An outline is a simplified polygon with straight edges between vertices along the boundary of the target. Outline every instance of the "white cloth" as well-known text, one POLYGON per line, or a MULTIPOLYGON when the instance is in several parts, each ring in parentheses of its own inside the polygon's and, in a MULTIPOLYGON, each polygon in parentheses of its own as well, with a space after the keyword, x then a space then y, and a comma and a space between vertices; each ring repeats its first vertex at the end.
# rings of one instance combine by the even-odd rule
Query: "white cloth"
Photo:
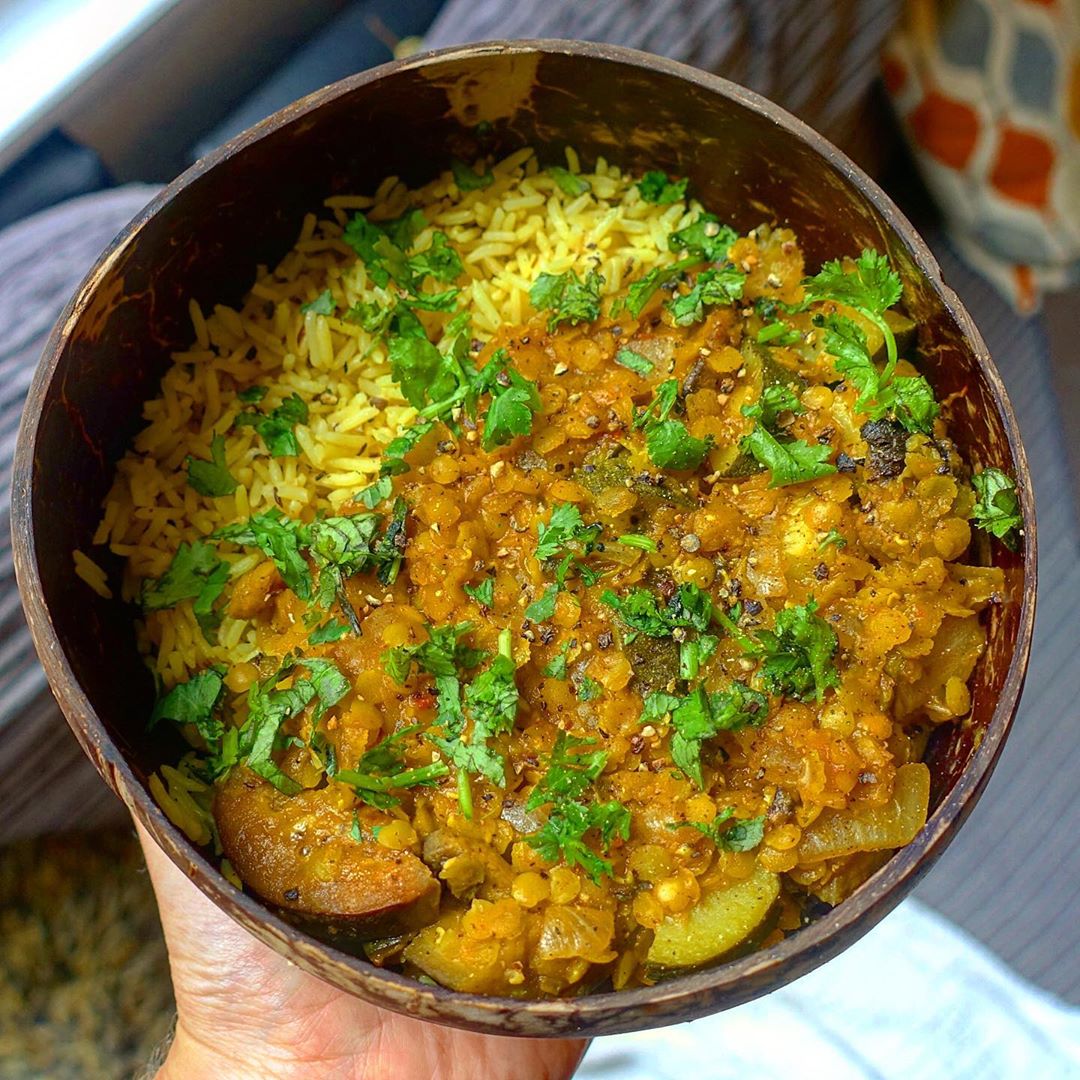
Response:
MULTIPOLYGON (((919 902, 909 899, 852 947, 825 966, 765 998, 685 1025, 594 1040, 576 1080, 895 1080, 1072 1080, 1080 1077, 1080 1012, 1021 979, 986 949, 919 902)), ((1063 954, 1061 964, 1080 963, 1075 955, 1063 954)))

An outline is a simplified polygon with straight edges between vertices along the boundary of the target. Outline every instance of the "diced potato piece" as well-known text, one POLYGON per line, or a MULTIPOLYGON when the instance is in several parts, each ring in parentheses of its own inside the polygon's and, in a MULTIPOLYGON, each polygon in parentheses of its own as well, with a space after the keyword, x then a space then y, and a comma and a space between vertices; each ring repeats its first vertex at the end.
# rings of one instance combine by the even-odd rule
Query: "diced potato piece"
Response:
POLYGON ((443 986, 456 991, 470 993, 496 993, 507 990, 505 978, 508 965, 519 957, 520 942, 507 944, 489 936, 480 938, 468 932, 463 912, 446 913, 436 924, 422 928, 404 950, 404 959, 443 986))
POLYGON ((699 966, 719 958, 747 940, 767 919, 779 895, 779 877, 758 867, 749 878, 734 885, 706 894, 698 904, 687 912, 666 918, 657 929, 647 958, 649 963, 666 968, 685 968, 699 966))
POLYGON ((911 841, 926 822, 929 800, 930 774, 926 764, 915 762, 900 767, 897 772, 893 797, 886 805, 854 811, 825 810, 810 827, 804 831, 798 848, 799 864, 808 865, 860 851, 874 851, 902 847, 911 841))

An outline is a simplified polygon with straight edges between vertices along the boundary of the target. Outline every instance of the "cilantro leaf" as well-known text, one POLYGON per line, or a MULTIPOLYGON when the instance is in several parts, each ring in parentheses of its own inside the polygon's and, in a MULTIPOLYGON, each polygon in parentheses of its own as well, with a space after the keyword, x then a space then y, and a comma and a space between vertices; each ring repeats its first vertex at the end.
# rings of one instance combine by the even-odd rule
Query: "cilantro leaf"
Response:
POLYGON ((575 752, 596 745, 595 739, 577 737, 560 730, 548 760, 547 771, 531 792, 526 804, 526 810, 531 811, 548 802, 559 804, 566 801, 579 799, 602 772, 606 764, 608 753, 603 749, 582 753, 575 752))
POLYGON ((811 598, 806 604, 786 607, 777 614, 773 630, 757 630, 758 647, 752 653, 762 659, 760 671, 763 685, 770 693, 793 697, 803 701, 822 700, 827 689, 839 686, 839 677, 833 660, 839 644, 836 633, 824 619, 817 615, 818 604, 811 598))
POLYGON ((653 399, 647 407, 635 415, 633 423, 634 428, 646 427, 651 423, 662 422, 667 419, 676 403, 678 395, 678 379, 669 379, 661 383, 655 390, 653 399))
POLYGON ((400 217, 382 222, 379 226, 396 246, 404 250, 410 249, 416 238, 428 224, 427 220, 423 212, 414 208, 403 213, 400 217))
POLYGON ((767 700, 763 694, 736 682, 729 689, 709 693, 700 685, 683 699, 664 693, 653 693, 645 700, 642 721, 655 720, 669 714, 673 731, 670 744, 673 762, 701 788, 705 788, 700 757, 703 743, 723 731, 735 731, 747 726, 760 726, 767 717, 767 700))
POLYGON ((392 480, 388 477, 384 477, 365 488, 354 497, 356 501, 369 509, 373 508, 392 494, 392 480))
POLYGON ((642 198, 647 202, 657 205, 667 205, 685 199, 688 183, 688 178, 671 180, 665 172, 659 171, 648 171, 635 184, 642 198))
POLYGON ((293 393, 268 415, 252 412, 239 413, 234 421, 234 426, 239 427, 249 426, 254 428, 265 444, 270 454, 275 457, 299 456, 300 448, 293 431, 297 424, 307 424, 309 416, 307 406, 297 394, 293 393))
POLYGON ((692 436, 684 423, 678 420, 666 420, 649 426, 646 432, 646 447, 650 458, 657 467, 677 471, 695 469, 700 466, 712 444, 710 439, 700 439, 692 436))
POLYGON ((742 439, 742 447, 758 461, 772 472, 770 488, 817 479, 836 472, 836 467, 827 461, 832 449, 827 445, 811 444, 798 440, 778 441, 759 420, 751 434, 742 439))
POLYGON ((626 296, 621 305, 637 318, 656 291, 665 283, 673 280, 686 269, 701 262, 697 256, 652 269, 641 278, 628 286, 626 296))
POLYGON ((221 619, 213 608, 229 578, 229 566, 219 559, 211 547, 200 540, 190 544, 182 543, 164 575, 156 581, 144 583, 142 597, 144 609, 150 611, 172 607, 186 599, 193 599, 193 612, 206 640, 212 644, 216 641, 216 632, 221 619))
POLYGON ((600 847, 608 851, 616 838, 629 839, 631 818, 628 809, 615 800, 604 803, 583 804, 578 802, 559 803, 554 806, 546 823, 538 832, 524 839, 547 862, 557 862, 560 858, 569 866, 581 866, 595 883, 599 884, 601 875, 612 875, 612 864, 594 851, 585 842, 585 835, 594 830, 599 833, 600 847))
POLYGON ((490 394, 490 405, 484 417, 484 427, 481 445, 487 451, 510 442, 514 437, 528 434, 532 431, 533 416, 541 411, 541 400, 535 383, 527 379, 506 363, 504 349, 500 357, 497 353, 480 372, 472 392, 477 395, 486 392, 490 394))
POLYGON ((578 699, 583 702, 587 702, 597 699, 602 693, 602 687, 597 681, 588 676, 582 676, 578 682, 576 688, 578 699))
POLYGON ((224 732, 224 725, 214 716, 215 709, 223 693, 226 670, 223 666, 214 666, 198 673, 185 682, 178 684, 157 701, 146 726, 151 729, 162 719, 170 720, 179 725, 193 725, 212 751, 216 748, 224 732))
POLYGON ((441 760, 416 768, 404 768, 403 742, 420 730, 420 725, 412 725, 395 732, 363 754, 354 769, 338 771, 333 779, 352 787, 359 800, 383 810, 399 805, 399 799, 390 794, 391 790, 422 786, 432 786, 450 773, 448 768, 441 760))
POLYGON ((457 159, 452 159, 451 164, 451 169, 455 184, 461 192, 483 189, 491 185, 495 179, 490 170, 480 174, 476 173, 474 168, 457 159))
POLYGON ((565 680, 567 676, 567 656, 570 645, 570 642, 565 642, 555 656, 541 671, 544 676, 561 680, 565 680))
POLYGON ((734 811, 729 807, 717 815, 713 821, 708 823, 691 821, 670 823, 668 828, 675 829, 689 827, 698 831, 710 839, 718 848, 736 852, 751 851, 760 845, 764 837, 765 815, 749 819, 737 820, 725 830, 718 827, 733 817, 734 811))
MULTIPOLYGON (((441 283, 448 284, 457 279, 463 273, 463 265, 457 252, 450 244, 449 239, 444 232, 438 231, 433 234, 429 247, 409 257, 410 272, 415 282, 429 275, 441 283)), ((449 310, 447 296, 452 297, 458 295, 456 290, 441 294, 437 301, 434 297, 421 295, 413 286, 414 299, 409 302, 421 306, 425 303, 436 305, 431 310, 449 310)))
POLYGON ((314 645, 337 642, 351 630, 349 624, 336 619, 331 619, 311 632, 308 637, 308 643, 314 645))
POLYGON ((418 410, 422 409, 430 402, 437 402, 452 394, 459 384, 459 371, 455 370, 453 358, 443 354, 425 337, 399 336, 390 339, 388 349, 391 375, 410 404, 418 410))
POLYGON ((697 217, 694 222, 684 228, 669 235, 668 242, 669 249, 673 251, 681 250, 700 255, 703 260, 709 262, 721 262, 726 259, 731 246, 738 238, 738 233, 728 225, 720 223, 718 217, 702 211, 697 217))
POLYGON ((600 597, 600 602, 616 611, 623 623, 632 631, 656 638, 670 637, 680 628, 704 632, 711 625, 713 609, 709 595, 692 582, 680 586, 663 607, 657 594, 638 586, 621 598, 611 590, 605 590, 600 597))
POLYGON ((482 607, 490 609, 494 602, 495 579, 491 577, 485 577, 478 586, 466 584, 462 587, 466 594, 482 607))
POLYGON ((392 440, 384 449, 380 467, 380 474, 383 479, 408 472, 410 467, 405 460, 406 455, 416 448, 420 441, 436 427, 436 422, 432 420, 420 420, 415 422, 392 440))
POLYGON ((575 198, 592 189, 590 183, 583 177, 561 166, 550 166, 546 170, 563 192, 571 198, 575 198))
POLYGON ((890 388, 893 393, 892 410, 897 420, 910 432, 931 435, 933 430, 933 422, 940 412, 940 407, 935 398, 933 391, 924 376, 901 376, 894 378, 890 388))
POLYGON ((541 623, 549 620, 554 616, 559 588, 559 584, 551 584, 545 590, 541 596, 529 604, 525 611, 525 617, 534 622, 541 623))
POLYGON ((254 385, 238 391, 237 398, 244 403, 258 403, 263 399, 268 391, 267 387, 259 385, 254 385))
POLYGON ((332 291, 328 288, 321 293, 315 300, 301 305, 300 309, 301 313, 310 313, 325 315, 332 315, 336 310, 336 303, 333 297, 332 291))
POLYGON ((541 273, 532 286, 529 293, 531 303, 537 311, 551 311, 547 326, 549 332, 554 330, 559 323, 567 321, 573 325, 596 320, 600 314, 600 289, 604 281, 603 277, 594 270, 589 270, 583 282, 572 269, 559 274, 541 273))
POLYGON ((312 600, 312 576, 308 564, 300 553, 303 526, 274 508, 252 516, 246 521, 223 527, 211 535, 216 539, 224 540, 243 546, 257 547, 273 561, 286 585, 302 600, 312 600))
POLYGON ((554 506, 547 522, 537 522, 538 540, 534 556, 541 562, 552 558, 564 551, 573 542, 583 542, 590 550, 602 528, 599 524, 586 525, 578 507, 571 503, 561 503, 554 506))
POLYGON ((704 306, 728 305, 741 298, 747 275, 734 266, 729 265, 703 271, 697 275, 688 293, 675 295, 667 305, 676 326, 688 326, 701 321, 704 317, 704 306))
POLYGON ((790 387, 782 384, 773 384, 764 388, 757 402, 751 405, 744 405, 741 410, 743 415, 760 421, 770 432, 775 431, 779 415, 784 412, 800 414, 805 411, 799 399, 790 387))
POLYGON ((614 358, 616 363, 643 377, 648 376, 654 369, 653 362, 629 348, 625 347, 619 349, 614 358))
POLYGON ((800 332, 781 321, 775 321, 762 326, 756 335, 756 342, 762 345, 769 344, 787 346, 798 343, 802 338, 800 332))
POLYGON ((185 460, 189 485, 200 494, 209 497, 218 497, 230 494, 237 489, 238 484, 227 468, 225 457, 225 441, 222 435, 213 435, 211 442, 211 461, 197 459, 189 455, 185 460))
POLYGON ((482 651, 463 644, 461 640, 476 628, 470 621, 442 627, 427 625, 428 639, 418 644, 392 647, 382 654, 381 659, 384 669, 400 684, 404 684, 409 677, 414 664, 421 670, 435 676, 456 676, 458 671, 474 668, 480 663, 484 655, 482 651))
POLYGON ((1014 480, 1002 471, 992 466, 972 474, 972 484, 977 495, 977 501, 973 509, 971 520, 980 529, 997 537, 1011 550, 1018 550, 1019 537, 1023 524, 1021 505, 1014 480))
POLYGON ((818 274, 804 280, 804 306, 820 300, 833 300, 854 308, 875 324, 882 334, 887 348, 887 360, 884 372, 885 379, 890 378, 897 362, 897 348, 894 334, 882 314, 901 299, 903 289, 900 277, 891 268, 887 257, 871 249, 864 249, 855 261, 851 272, 845 271, 842 261, 834 260, 824 264, 818 274))
POLYGON ((824 551, 828 546, 833 545, 840 549, 847 546, 847 540, 837 529, 831 529, 822 540, 818 548, 819 553, 824 551))
POLYGON ((647 552, 657 552, 657 544, 653 539, 643 534, 630 533, 620 535, 617 539, 618 543, 647 552))

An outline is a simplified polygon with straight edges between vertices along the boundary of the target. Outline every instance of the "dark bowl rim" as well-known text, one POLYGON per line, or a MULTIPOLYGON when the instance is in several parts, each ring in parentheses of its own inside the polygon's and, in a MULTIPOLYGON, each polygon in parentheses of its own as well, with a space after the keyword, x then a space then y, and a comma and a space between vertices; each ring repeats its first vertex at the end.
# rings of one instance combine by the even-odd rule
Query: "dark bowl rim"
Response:
POLYGON ((1034 499, 1028 464, 1011 404, 981 335, 955 292, 944 283, 937 261, 914 228, 876 182, 816 131, 764 97, 718 76, 666 58, 619 46, 559 39, 484 42, 430 51, 361 72, 314 92, 260 122, 200 159, 160 192, 116 237, 85 277, 52 330, 30 388, 19 431, 13 471, 12 524, 15 570, 28 622, 50 685, 79 741, 107 782, 173 861, 221 909, 305 969, 327 979, 329 969, 349 969, 351 991, 378 1005, 438 1022, 492 1033, 567 1037, 576 1034, 611 1034, 685 1020, 716 1010, 716 1001, 694 1005, 704 991, 725 993, 724 1006, 748 1001, 819 966, 868 930, 897 905, 944 850, 988 781, 1012 722, 1023 686, 1034 623, 1037 546, 1034 499), (734 960, 646 987, 558 1000, 528 1001, 463 993, 425 985, 395 972, 379 968, 310 937, 225 880, 216 866, 167 819, 111 740, 69 666, 44 601, 32 530, 34 453, 45 393, 54 377, 69 334, 104 274, 154 215, 184 189, 255 142, 353 90, 405 70, 492 55, 560 54, 610 62, 686 80, 771 120, 818 155, 865 198, 905 247, 968 341, 1002 419, 1016 471, 1024 524, 1024 589, 1016 643, 1002 689, 983 738, 963 772, 914 842, 897 853, 847 900, 779 944, 734 960))

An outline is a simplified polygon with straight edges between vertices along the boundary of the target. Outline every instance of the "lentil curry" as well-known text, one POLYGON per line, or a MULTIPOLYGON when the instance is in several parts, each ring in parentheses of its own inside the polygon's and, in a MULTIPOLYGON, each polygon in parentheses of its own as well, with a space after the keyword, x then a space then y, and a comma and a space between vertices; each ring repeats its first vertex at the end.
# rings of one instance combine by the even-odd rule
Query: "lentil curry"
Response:
MULTIPOLYGON (((150 781, 159 803, 194 840, 214 846, 233 882, 377 962, 460 991, 540 998, 639 985, 776 941, 802 924, 815 904, 838 904, 926 823, 930 772, 920 761, 930 729, 968 714, 968 680, 986 642, 980 613, 1002 597, 1002 572, 968 563, 973 522, 1012 545, 1019 522, 1012 480, 993 469, 972 475, 949 438, 946 407, 912 364, 917 327, 896 310, 902 284, 881 255, 868 251, 808 276, 795 234, 767 224, 742 237, 687 198, 686 183, 654 172, 634 181, 609 165, 544 169, 526 152, 483 173, 462 164, 417 194, 390 180, 371 200, 331 200, 331 220, 306 222, 296 253, 260 278, 242 309, 193 310, 197 343, 177 359, 117 480, 98 539, 128 559, 124 594, 142 604, 141 640, 163 686, 151 723, 173 722, 194 749, 150 781)), ((95 589, 108 590, 97 564, 77 552, 76 568, 95 589)))

